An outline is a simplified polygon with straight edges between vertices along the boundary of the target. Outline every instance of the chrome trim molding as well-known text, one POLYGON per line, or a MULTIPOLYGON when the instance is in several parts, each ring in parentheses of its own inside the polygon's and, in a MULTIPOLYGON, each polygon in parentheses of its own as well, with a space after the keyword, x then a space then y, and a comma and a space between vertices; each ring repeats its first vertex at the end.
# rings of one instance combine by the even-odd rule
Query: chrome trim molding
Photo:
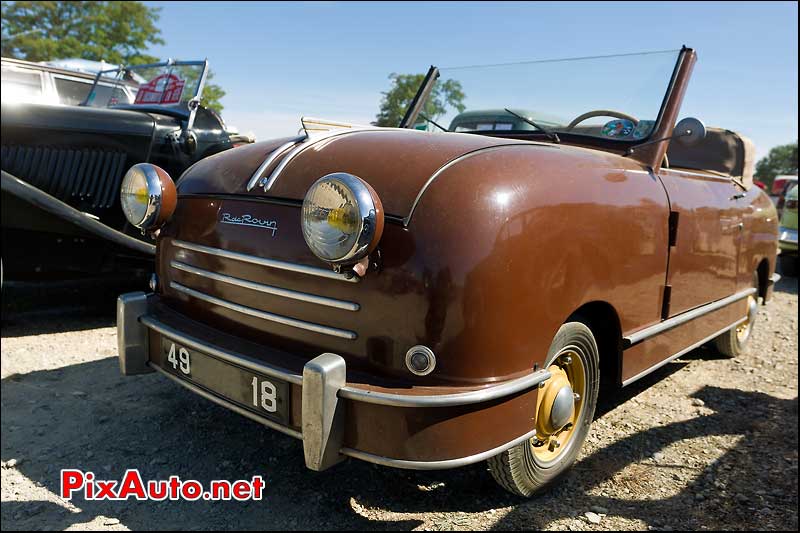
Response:
POLYGON ((172 260, 169 265, 175 269, 209 279, 236 286, 256 291, 310 303, 351 311, 357 311, 361 308, 358 303, 315 295, 307 293, 286 289, 213 272, 203 269, 178 261, 172 260))
POLYGON ((535 429, 509 442, 492 449, 466 457, 446 460, 434 461, 416 461, 397 459, 380 456, 350 448, 341 448, 340 453, 357 459, 385 466, 397 468, 417 470, 430 470, 449 469, 464 466, 485 460, 532 438, 537 434, 535 429))
POLYGON ((542 144, 530 142, 520 142, 518 143, 511 143, 494 145, 477 149, 457 156, 446 163, 434 172, 428 179, 420 189, 412 204, 409 213, 403 220, 403 226, 408 227, 414 212, 422 197, 434 180, 445 171, 456 164, 475 155, 479 155, 483 153, 508 147, 523 146, 546 147, 554 148, 553 145, 542 144))
POLYGON ((178 377, 171 374, 155 365, 152 365, 151 368, 191 391, 219 405, 257 422, 270 428, 300 440, 303 438, 301 433, 289 427, 281 425, 268 419, 261 417, 222 398, 206 391, 206 390, 178 377))
POLYGON ((190 348, 197 350, 231 364, 238 366, 297 385, 302 385, 302 376, 279 369, 261 361, 255 360, 237 353, 231 352, 188 335, 176 329, 161 322, 150 315, 144 315, 140 320, 143 325, 190 348))
POLYGON ((308 139, 308 135, 304 134, 296 137, 272 151, 269 155, 256 170, 247 184, 247 192, 253 189, 259 181, 262 175, 271 164, 281 155, 287 150, 295 145, 308 139))
POLYGON ((695 172, 688 170, 683 170, 676 168, 666 168, 661 170, 668 172, 703 178, 708 178, 725 181, 730 181, 736 179, 735 177, 729 175, 715 174, 708 174, 700 172, 695 172))
POLYGON ((353 283, 357 283, 359 280, 358 275, 348 279, 344 274, 338 274, 330 270, 277 260, 269 259, 242 253, 235 252, 179 240, 173 239, 172 244, 177 247, 197 252, 233 260, 245 262, 276 269, 289 271, 331 279, 353 283))
POLYGON ((266 180, 263 180, 263 187, 265 192, 269 191, 283 171, 294 158, 307 149, 310 148, 323 141, 348 134, 371 131, 393 131, 397 128, 388 128, 368 127, 366 128, 355 128, 334 130, 309 139, 292 149, 281 161, 266 180))
POLYGON ((697 348, 710 341, 729 330, 738 326, 747 320, 747 316, 738 320, 732 324, 718 331, 698 342, 684 349, 662 361, 627 379, 622 382, 622 387, 626 386, 651 373, 688 352, 697 348))
POLYGON ((529 373, 524 376, 482 389, 460 393, 436 395, 413 395, 377 392, 373 392, 349 386, 344 387, 339 391, 339 396, 353 401, 399 407, 447 407, 482 403, 518 393, 534 388, 551 377, 550 372, 544 369, 529 373))
POLYGON ((680 314, 671 318, 623 337, 624 348, 627 348, 648 338, 659 334, 704 315, 710 313, 749 296, 757 292, 757 289, 753 287, 739 292, 727 297, 680 314))
POLYGON ((265 320, 296 328, 318 333, 346 339, 353 340, 357 338, 357 334, 352 331, 331 327, 288 317, 260 310, 218 298, 185 286, 172 280, 169 285, 172 289, 200 300, 244 314, 265 320))

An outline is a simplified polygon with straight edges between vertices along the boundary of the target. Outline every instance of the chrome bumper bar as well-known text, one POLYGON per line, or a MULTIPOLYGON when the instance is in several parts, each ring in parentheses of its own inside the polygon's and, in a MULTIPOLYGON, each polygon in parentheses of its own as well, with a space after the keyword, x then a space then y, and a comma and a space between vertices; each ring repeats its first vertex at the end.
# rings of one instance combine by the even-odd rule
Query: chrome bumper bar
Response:
POLYGON ((450 394, 413 395, 371 391, 346 385, 346 362, 341 356, 330 353, 321 354, 304 365, 302 376, 208 343, 184 333, 158 320, 148 313, 153 296, 138 292, 120 295, 117 305, 117 323, 120 369, 123 376, 157 371, 192 391, 214 402, 265 425, 303 441, 306 466, 313 470, 324 470, 349 456, 374 463, 406 469, 443 469, 467 465, 495 455, 535 435, 535 429, 496 448, 467 457, 438 461, 416 461, 388 458, 349 448, 343 446, 344 410, 343 399, 360 402, 400 407, 433 408, 458 406, 488 402, 532 389, 549 379, 551 374, 546 370, 533 371, 521 377, 481 389, 450 394), (149 364, 148 328, 185 345, 229 363, 302 387, 302 432, 258 416, 165 371, 149 364))

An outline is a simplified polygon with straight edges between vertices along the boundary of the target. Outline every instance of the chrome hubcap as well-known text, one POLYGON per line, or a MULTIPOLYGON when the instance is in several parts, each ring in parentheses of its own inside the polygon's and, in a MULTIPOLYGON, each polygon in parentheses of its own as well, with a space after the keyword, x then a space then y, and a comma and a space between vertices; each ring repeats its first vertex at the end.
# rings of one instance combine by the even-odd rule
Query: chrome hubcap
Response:
POLYGON ((558 429, 563 428, 572 418, 574 414, 575 400, 574 394, 570 385, 565 385, 558 391, 551 407, 551 413, 550 417, 551 427, 558 429))

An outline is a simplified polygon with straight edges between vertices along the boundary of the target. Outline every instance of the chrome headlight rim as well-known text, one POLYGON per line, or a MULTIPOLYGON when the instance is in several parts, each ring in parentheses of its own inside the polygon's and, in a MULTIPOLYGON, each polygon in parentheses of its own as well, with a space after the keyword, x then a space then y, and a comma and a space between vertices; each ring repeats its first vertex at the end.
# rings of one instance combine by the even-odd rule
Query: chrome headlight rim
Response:
POLYGON ((367 256, 375 247, 382 234, 383 224, 383 208, 380 200, 374 190, 362 179, 355 175, 344 172, 334 172, 317 179, 309 188, 303 202, 303 211, 301 225, 303 236, 312 252, 320 259, 332 265, 338 266, 355 263, 367 256), (306 230, 305 217, 305 210, 312 192, 321 184, 329 181, 335 181, 347 188, 354 198, 359 217, 358 234, 353 244, 345 254, 337 258, 327 258, 319 255, 306 230))
POLYGON ((122 181, 123 186, 130 173, 140 171, 145 177, 148 199, 144 216, 138 223, 129 219, 126 212, 126 218, 131 224, 140 229, 145 230, 153 226, 158 219, 161 211, 163 195, 163 191, 161 179, 155 166, 147 163, 139 163, 130 167, 122 181))

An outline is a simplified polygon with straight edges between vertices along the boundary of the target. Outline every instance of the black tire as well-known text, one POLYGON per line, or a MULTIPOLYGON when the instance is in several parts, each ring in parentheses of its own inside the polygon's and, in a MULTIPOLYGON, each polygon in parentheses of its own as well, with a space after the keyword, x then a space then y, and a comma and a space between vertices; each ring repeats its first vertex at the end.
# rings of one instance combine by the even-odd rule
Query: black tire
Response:
MULTIPOLYGON (((744 352, 751 337, 756 322, 758 307, 758 295, 756 294, 748 298, 747 322, 743 325, 734 327, 719 336, 714 340, 714 344, 718 352, 728 358, 734 358, 744 352)), ((758 289, 758 277, 756 273, 754 276, 754 286, 758 289)))
POLYGON ((781 273, 789 277, 797 277, 797 273, 798 255, 785 255, 783 254, 779 256, 779 264, 781 273))
POLYGON ((585 324, 578 322, 570 322, 561 326, 553 340, 546 361, 545 369, 568 348, 579 356, 584 369, 585 379, 584 395, 574 432, 565 447, 553 461, 547 464, 541 463, 533 452, 531 442, 527 441, 517 445, 487 460, 490 471, 496 482, 507 491, 520 496, 529 497, 551 484, 573 464, 587 436, 593 417, 597 401, 600 377, 599 372, 599 353, 595 339, 591 331, 585 324))

